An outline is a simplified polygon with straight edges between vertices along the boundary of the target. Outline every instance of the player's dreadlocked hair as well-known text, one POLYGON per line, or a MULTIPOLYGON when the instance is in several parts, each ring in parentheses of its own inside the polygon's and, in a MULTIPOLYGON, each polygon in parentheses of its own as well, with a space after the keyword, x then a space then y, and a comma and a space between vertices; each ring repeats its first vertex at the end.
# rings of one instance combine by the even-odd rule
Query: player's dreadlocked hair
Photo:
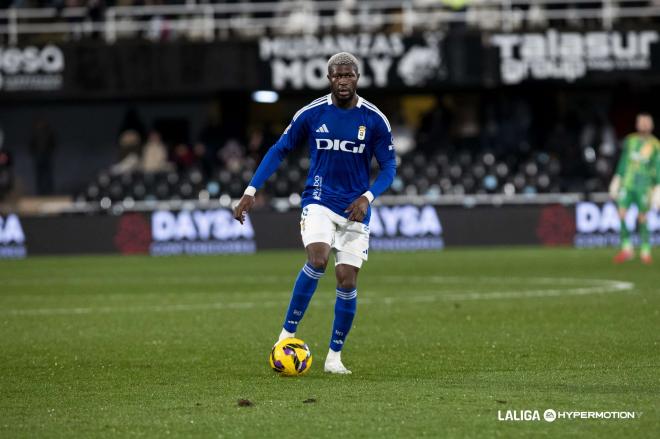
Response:
POLYGON ((330 73, 332 66, 343 65, 349 65, 353 66, 357 74, 358 71, 358 61, 356 57, 350 53, 346 52, 341 52, 332 56, 328 61, 327 68, 330 73))

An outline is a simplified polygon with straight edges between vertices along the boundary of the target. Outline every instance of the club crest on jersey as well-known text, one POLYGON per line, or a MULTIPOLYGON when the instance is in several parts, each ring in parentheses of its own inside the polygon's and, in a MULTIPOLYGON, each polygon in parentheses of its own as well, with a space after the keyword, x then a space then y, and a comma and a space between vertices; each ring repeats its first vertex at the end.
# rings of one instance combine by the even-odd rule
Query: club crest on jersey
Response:
POLYGON ((366 126, 359 126, 358 133, 358 140, 363 140, 365 139, 366 131, 366 126))
POLYGON ((318 150, 328 150, 341 151, 359 154, 363 153, 366 145, 364 144, 356 145, 355 142, 350 141, 346 140, 332 139, 320 139, 316 139, 316 145, 318 150))

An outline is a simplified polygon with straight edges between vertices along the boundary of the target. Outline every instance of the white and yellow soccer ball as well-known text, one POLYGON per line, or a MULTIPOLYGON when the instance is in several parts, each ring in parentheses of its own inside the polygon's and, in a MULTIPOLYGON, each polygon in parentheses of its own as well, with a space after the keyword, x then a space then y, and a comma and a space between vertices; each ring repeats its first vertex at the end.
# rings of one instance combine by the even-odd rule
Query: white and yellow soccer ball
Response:
POLYGON ((295 338, 288 338, 280 341, 274 346, 269 357, 269 364, 274 371, 286 376, 296 376, 304 374, 310 369, 313 359, 312 354, 308 346, 303 340, 295 338))

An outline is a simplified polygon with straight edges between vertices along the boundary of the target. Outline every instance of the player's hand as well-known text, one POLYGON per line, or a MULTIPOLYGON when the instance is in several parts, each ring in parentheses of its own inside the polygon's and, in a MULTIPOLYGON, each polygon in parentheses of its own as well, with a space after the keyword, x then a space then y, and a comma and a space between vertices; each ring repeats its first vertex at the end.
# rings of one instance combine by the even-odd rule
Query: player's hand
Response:
POLYGON ((366 217, 369 205, 369 200, 365 196, 361 196, 349 205, 345 211, 347 213, 349 213, 348 220, 353 221, 362 222, 364 219, 366 217))
POLYGON ((236 206, 235 206, 233 211, 234 217, 237 220, 242 224, 244 223, 246 215, 253 206, 255 202, 255 197, 250 195, 244 194, 241 198, 236 206))
POLYGON ((652 207, 657 210, 660 210, 660 185, 656 185, 653 190, 651 200, 652 207))
POLYGON ((611 199, 615 200, 619 197, 618 196, 620 190, 621 182, 621 178, 619 175, 615 175, 612 179, 612 180, 609 187, 609 195, 611 199))

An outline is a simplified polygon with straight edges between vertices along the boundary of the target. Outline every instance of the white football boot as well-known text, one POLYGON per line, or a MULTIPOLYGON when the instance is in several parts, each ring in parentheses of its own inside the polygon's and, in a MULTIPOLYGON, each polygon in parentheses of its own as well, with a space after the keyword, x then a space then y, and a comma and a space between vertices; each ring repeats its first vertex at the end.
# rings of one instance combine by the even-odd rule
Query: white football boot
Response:
POLYGON ((280 334, 276 343, 274 344, 276 344, 285 339, 290 338, 295 338, 295 333, 288 332, 287 330, 283 328, 280 334))
POLYGON ((343 364, 341 360, 341 352, 336 352, 331 349, 330 348, 327 356, 324 367, 324 371, 328 373, 339 374, 351 374, 352 372, 346 368, 343 364))

